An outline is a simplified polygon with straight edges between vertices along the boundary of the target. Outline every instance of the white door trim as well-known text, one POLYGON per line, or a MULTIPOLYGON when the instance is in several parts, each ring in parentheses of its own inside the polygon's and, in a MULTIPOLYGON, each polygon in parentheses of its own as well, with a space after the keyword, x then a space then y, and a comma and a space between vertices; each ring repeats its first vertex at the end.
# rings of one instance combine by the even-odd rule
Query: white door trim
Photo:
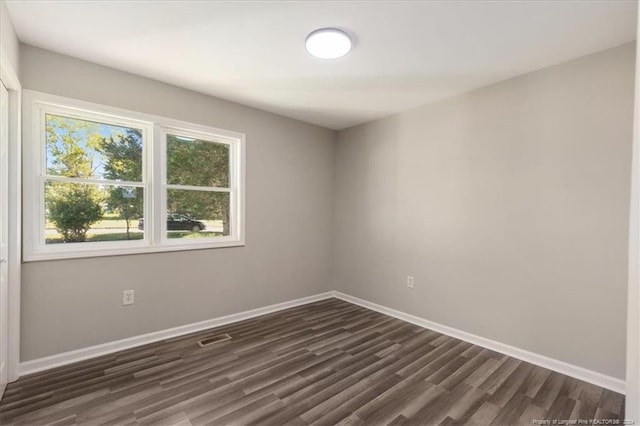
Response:
MULTIPOLYGON (((634 133, 632 159, 629 240, 628 303, 627 314, 627 339, 626 392, 625 418, 638 422, 640 418, 640 45, 636 44, 636 72, 634 120, 634 133)), ((640 26, 638 26, 638 36, 640 41, 640 26)), ((640 8, 638 14, 640 21, 640 8)))
POLYGON ((9 227, 8 241, 9 245, 8 256, 8 297, 9 304, 8 317, 8 342, 7 365, 8 381, 12 382, 19 378, 18 366, 20 361, 20 305, 21 283, 21 178, 21 101, 22 87, 15 69, 13 68, 4 51, 0 51, 0 79, 9 92, 9 200, 9 215, 8 219, 9 227))
POLYGON ((0 79, 0 398, 6 385, 8 376, 7 371, 8 321, 8 266, 7 264, 9 243, 8 242, 8 184, 9 172, 8 174, 9 134, 8 130, 9 124, 9 98, 8 91, 0 79))

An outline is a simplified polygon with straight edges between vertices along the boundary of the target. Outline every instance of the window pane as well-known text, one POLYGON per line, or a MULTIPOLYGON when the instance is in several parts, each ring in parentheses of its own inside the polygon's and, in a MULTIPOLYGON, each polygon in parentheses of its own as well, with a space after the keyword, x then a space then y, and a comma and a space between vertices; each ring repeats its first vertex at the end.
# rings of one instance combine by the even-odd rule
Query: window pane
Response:
POLYGON ((209 237, 228 236, 230 227, 230 194, 226 192, 216 192, 185 190, 169 189, 167 195, 167 206, 168 210, 167 225, 167 238, 188 238, 209 237))
POLYGON ((101 179, 135 181, 142 182, 142 130, 50 114, 46 114, 46 166, 48 175, 101 179))
POLYGON ((229 184, 229 146, 225 144, 173 135, 169 134, 167 138, 167 184, 215 187, 227 188, 229 184))
POLYGON ((45 184, 45 240, 46 244, 134 240, 144 239, 144 232, 138 228, 143 214, 144 199, 143 188, 107 185, 83 184, 51 181, 45 184))

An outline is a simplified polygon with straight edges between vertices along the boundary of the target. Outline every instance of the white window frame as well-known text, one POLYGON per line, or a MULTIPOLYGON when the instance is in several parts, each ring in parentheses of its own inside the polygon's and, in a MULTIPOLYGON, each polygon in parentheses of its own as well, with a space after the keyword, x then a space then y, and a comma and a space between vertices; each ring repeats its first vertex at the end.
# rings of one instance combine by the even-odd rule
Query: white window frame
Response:
MULTIPOLYGON (((105 256, 241 246, 245 245, 245 134, 181 121, 28 90, 23 90, 23 112, 25 119, 23 123, 24 142, 23 169, 24 195, 23 223, 24 227, 24 261, 32 261, 105 256), (144 188, 144 211, 145 225, 144 240, 101 242, 88 242, 64 244, 45 244, 45 216, 44 189, 46 166, 45 114, 52 114, 132 128, 141 129, 143 133, 143 173, 142 182, 118 182, 124 185, 144 188), (229 187, 225 192, 230 192, 230 235, 217 237, 192 239, 167 239, 166 209, 167 189, 174 186, 166 184, 166 133, 228 144, 230 148, 229 187)), ((46 179, 72 182, 113 184, 111 180, 75 178, 50 178, 46 179)), ((204 188, 187 187, 200 190, 204 188)))

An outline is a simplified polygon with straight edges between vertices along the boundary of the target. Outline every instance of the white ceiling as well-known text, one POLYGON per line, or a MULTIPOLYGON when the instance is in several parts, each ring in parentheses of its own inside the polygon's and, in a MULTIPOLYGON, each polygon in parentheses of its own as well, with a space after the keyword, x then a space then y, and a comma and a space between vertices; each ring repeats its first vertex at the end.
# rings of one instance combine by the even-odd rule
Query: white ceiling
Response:
POLYGON ((29 1, 8 1, 8 7, 19 38, 22 42, 334 129, 345 128, 551 65, 621 44, 635 39, 636 1, 543 1, 298 1, 294 2, 242 1, 29 1), (304 48, 304 37, 313 30, 327 25, 344 28, 354 35, 355 45, 350 55, 332 62, 309 57, 304 48))

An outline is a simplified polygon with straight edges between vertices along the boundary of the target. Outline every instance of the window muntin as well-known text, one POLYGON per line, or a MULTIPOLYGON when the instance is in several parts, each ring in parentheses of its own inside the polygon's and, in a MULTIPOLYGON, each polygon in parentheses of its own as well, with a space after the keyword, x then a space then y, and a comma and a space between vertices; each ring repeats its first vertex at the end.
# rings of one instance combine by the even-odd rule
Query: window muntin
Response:
POLYGON ((24 257, 25 261, 221 247, 244 245, 244 135, 237 133, 25 90, 25 140, 24 171, 25 176, 24 257), (102 216, 81 227, 79 233, 84 233, 84 240, 63 235, 53 223, 60 198, 81 197, 86 194, 99 199, 102 216), (182 222, 200 222, 203 229, 177 230, 168 220, 173 215, 182 222), (68 162, 70 158, 83 159, 82 168, 68 162), (215 168, 207 168, 209 164, 215 164, 215 168), (199 170, 190 173, 184 170, 199 170))

